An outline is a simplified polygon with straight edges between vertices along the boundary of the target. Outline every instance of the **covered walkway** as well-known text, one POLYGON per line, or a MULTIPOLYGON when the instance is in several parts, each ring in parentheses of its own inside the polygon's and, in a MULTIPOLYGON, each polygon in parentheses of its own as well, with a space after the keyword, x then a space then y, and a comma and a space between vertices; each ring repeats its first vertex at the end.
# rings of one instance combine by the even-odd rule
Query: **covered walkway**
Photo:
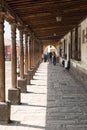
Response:
POLYGON ((11 123, 10 123, 6 125, 0 125, 0 130, 48 130, 87 130, 87 91, 85 86, 84 86, 80 83, 65 69, 58 63, 57 63, 56 67, 51 64, 45 63, 41 63, 33 78, 33 80, 31 80, 31 85, 27 85, 27 93, 21 93, 21 105, 11 105, 11 123))

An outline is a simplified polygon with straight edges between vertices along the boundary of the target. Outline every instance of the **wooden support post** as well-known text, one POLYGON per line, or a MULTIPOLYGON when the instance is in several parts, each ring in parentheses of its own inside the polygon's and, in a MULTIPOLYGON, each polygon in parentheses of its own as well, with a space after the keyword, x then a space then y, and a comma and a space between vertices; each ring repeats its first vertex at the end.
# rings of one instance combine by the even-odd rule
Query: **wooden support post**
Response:
POLYGON ((24 52, 25 52, 24 56, 25 60, 24 59, 25 63, 25 70, 24 68, 25 72, 24 75, 27 80, 27 85, 31 84, 30 83, 30 75, 28 73, 28 59, 29 61, 28 57, 29 53, 28 52, 28 31, 26 27, 24 33, 25 31, 25 45, 24 50, 25 48, 24 52))
POLYGON ((13 21, 9 24, 11 24, 11 36, 12 40, 11 51, 11 78, 12 88, 8 90, 8 99, 10 100, 11 104, 14 104, 12 105, 16 104, 20 104, 20 89, 17 88, 17 70, 16 72, 17 67, 17 63, 16 48, 16 25, 15 21, 13 21))
POLYGON ((1 0, 0 3, 0 123, 8 123, 10 120, 10 103, 9 102, 5 102, 5 57, 4 42, 4 12, 2 11, 1 4, 1 0))
POLYGON ((25 93, 27 90, 26 86, 27 82, 26 78, 24 76, 24 52, 23 39, 23 28, 21 25, 19 28, 20 42, 20 79, 18 79, 18 86, 21 90, 21 92, 25 93))

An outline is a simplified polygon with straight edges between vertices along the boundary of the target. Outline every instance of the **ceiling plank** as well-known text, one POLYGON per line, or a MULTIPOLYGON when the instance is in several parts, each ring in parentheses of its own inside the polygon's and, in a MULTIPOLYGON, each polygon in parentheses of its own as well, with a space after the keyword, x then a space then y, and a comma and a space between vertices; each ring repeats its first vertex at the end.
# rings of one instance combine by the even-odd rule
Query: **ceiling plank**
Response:
POLYGON ((66 35, 67 32, 71 30, 81 22, 87 15, 87 1, 85 0, 79 0, 81 1, 75 0, 23 0, 5 0, 9 6, 21 19, 25 25, 28 25, 34 32, 39 39, 43 39, 43 40, 48 38, 50 40, 54 39, 54 38, 58 40, 63 36, 66 35), (56 19, 56 17, 61 17, 61 22, 57 22, 56 19), (57 35, 55 38, 53 35, 56 31, 57 35))

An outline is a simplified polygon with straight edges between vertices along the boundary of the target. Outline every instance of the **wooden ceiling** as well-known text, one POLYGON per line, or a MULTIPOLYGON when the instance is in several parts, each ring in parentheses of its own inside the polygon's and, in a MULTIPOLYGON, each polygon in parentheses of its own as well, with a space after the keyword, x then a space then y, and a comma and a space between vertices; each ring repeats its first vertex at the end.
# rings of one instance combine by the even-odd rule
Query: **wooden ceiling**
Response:
POLYGON ((59 40, 66 34, 71 30, 77 25, 86 17, 87 13, 87 0, 4 0, 15 13, 16 14, 20 17, 25 24, 25 25, 29 25, 30 28, 40 40, 51 40, 49 41, 57 40, 57 41, 59 40), (57 22, 56 17, 61 17, 61 21, 59 22, 57 22))

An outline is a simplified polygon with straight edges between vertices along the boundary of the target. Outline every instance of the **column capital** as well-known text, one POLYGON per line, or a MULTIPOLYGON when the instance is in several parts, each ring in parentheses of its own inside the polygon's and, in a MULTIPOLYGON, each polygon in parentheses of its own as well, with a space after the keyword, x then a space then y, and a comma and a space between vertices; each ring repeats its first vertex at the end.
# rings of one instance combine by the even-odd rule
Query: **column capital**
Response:
POLYGON ((24 33, 27 34, 28 34, 28 28, 26 27, 24 27, 24 33))
POLYGON ((9 20, 9 24, 12 25, 17 25, 16 21, 15 20, 14 18, 13 20, 9 20))
POLYGON ((75 30, 75 28, 73 28, 72 31, 73 33, 75 30))
POLYGON ((35 39, 34 33, 30 33, 30 35, 31 39, 35 39))
POLYGON ((19 25, 17 26, 19 31, 22 31, 20 30, 24 31, 24 26, 23 25, 19 25))
POLYGON ((30 38, 30 32, 28 30, 28 35, 30 38))

